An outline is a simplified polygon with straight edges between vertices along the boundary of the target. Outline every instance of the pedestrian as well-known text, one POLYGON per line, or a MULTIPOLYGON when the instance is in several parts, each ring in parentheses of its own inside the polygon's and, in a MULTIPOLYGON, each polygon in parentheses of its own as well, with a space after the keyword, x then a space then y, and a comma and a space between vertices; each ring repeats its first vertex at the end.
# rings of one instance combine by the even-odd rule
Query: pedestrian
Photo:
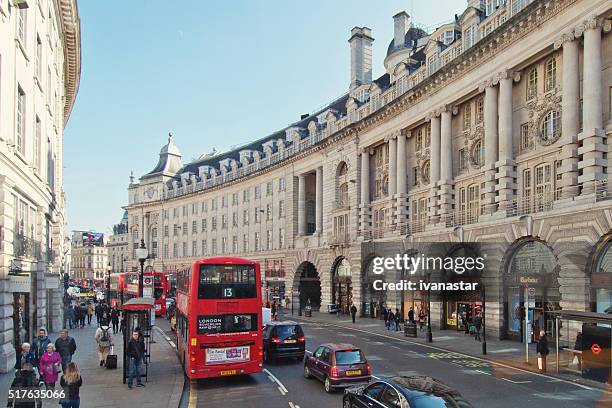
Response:
POLYGON ((420 330, 422 330, 424 326, 425 320, 426 315, 425 314, 423 310, 421 309, 419 312, 419 318, 420 330))
POLYGON ((145 349, 144 342, 142 339, 138 330, 134 330, 132 333, 132 337, 128 342, 126 349, 126 355, 128 358, 128 388, 132 389, 133 380, 136 376, 137 386, 140 387, 145 387, 141 380, 140 368, 145 354, 145 349))
POLYGON ((116 307, 111 310, 111 312, 110 319, 112 324, 113 330, 113 334, 116 334, 119 330, 119 312, 117 308, 116 307))
POLYGON ((49 343, 46 348, 46 351, 41 357, 39 366, 39 370, 47 389, 54 389, 56 383, 58 379, 58 374, 61 370, 61 364, 62 360, 60 355, 57 352, 53 343, 49 343))
POLYGON ((107 357, 110 352, 112 345, 112 336, 110 332, 110 327, 107 325, 103 325, 97 329, 95 334, 95 338, 97 345, 97 350, 98 356, 100 363, 100 367, 104 366, 107 357))
POLYGON ((478 312, 473 322, 475 330, 475 340, 477 341, 481 341, 480 333, 482 325, 483 320, 480 312, 478 312))
MULTIPOLYGON (((29 390, 35 395, 39 392, 35 391, 39 388, 39 381, 37 376, 31 363, 25 363, 21 369, 15 373, 15 377, 12 382, 10 388, 16 392, 12 394, 15 395, 17 391, 29 390)), ((34 408, 42 406, 42 399, 31 400, 25 399, 27 400, 16 401, 16 397, 8 400, 7 407, 18 408, 34 408)))
POLYGON ((392 310, 393 309, 389 309, 387 314, 388 322, 387 326, 387 330, 390 330, 392 325, 394 325, 395 320, 395 316, 392 310))
POLYGON ((87 323, 90 327, 91 324, 91 322, 94 312, 94 307, 91 301, 87 303, 87 323))
POLYGON ((285 299, 285 308, 288 309, 289 309, 290 305, 290 300, 288 296, 286 296, 285 299))
MULTIPOLYGON (((126 329, 126 319, 124 314, 121 314, 120 319, 120 331, 121 333, 125 333, 126 329)), ((175 316, 172 317, 175 318, 175 316)))
POLYGON ((354 303, 352 303, 350 308, 350 312, 352 320, 353 325, 355 322, 356 317, 357 309, 354 303))
POLYGON ((85 303, 81 303, 80 308, 80 324, 81 328, 84 328, 87 314, 87 311, 85 303))
POLYGON ((34 365, 35 359, 33 352, 31 351, 31 347, 29 343, 25 342, 22 345, 18 355, 16 357, 16 362, 14 368, 17 370, 21 370, 24 364, 29 363, 34 365))
POLYGON ((271 305, 271 312, 272 320, 276 320, 276 316, 277 310, 276 303, 274 300, 271 305))
POLYGON ((540 333, 540 337, 536 346, 536 350, 538 355, 538 369, 542 372, 546 372, 546 358, 549 353, 548 340, 545 331, 541 329, 540 333))
POLYGON ((387 329, 389 324, 388 315, 388 311, 385 305, 384 304, 381 308, 381 311, 385 326, 387 329))
POLYGON ((408 319, 410 323, 414 323, 414 311, 412 307, 411 307, 408 313, 408 319))
POLYGON ((339 301, 336 304, 336 314, 339 319, 341 316, 341 305, 339 301))
POLYGON ((70 305, 65 305, 64 310, 64 322, 63 327, 65 328, 70 327, 68 328, 72 329, 72 322, 70 318, 70 305))
POLYGON ((72 361, 72 357, 74 354, 77 348, 74 338, 70 337, 67 330, 65 329, 60 331, 60 337, 56 340, 55 345, 56 350, 60 354, 61 358, 62 372, 66 373, 66 368, 68 364, 72 361))
POLYGON ((99 320, 98 320, 100 327, 104 326, 108 326, 110 323, 110 319, 106 311, 102 311, 102 314, 99 320))
POLYGON ((399 326, 401 318, 401 315, 399 309, 396 308, 395 317, 395 330, 398 331, 400 330, 400 326, 399 326))
POLYGON ((94 309, 96 318, 96 320, 98 323, 99 326, 99 322, 101 315, 101 304, 99 303, 97 303, 94 309))
POLYGON ((61 401, 62 408, 79 408, 80 404, 79 388, 84 384, 78 368, 75 362, 70 362, 60 380, 60 384, 64 391, 64 397, 61 401))
POLYGON ((39 366, 40 359, 45 352, 47 345, 51 343, 51 341, 47 335, 45 327, 39 329, 38 337, 35 338, 31 344, 33 357, 34 357, 33 362, 34 367, 38 368, 39 366))
POLYGON ((71 322, 70 327, 71 329, 76 328, 77 328, 77 311, 75 303, 70 306, 70 316, 71 322))

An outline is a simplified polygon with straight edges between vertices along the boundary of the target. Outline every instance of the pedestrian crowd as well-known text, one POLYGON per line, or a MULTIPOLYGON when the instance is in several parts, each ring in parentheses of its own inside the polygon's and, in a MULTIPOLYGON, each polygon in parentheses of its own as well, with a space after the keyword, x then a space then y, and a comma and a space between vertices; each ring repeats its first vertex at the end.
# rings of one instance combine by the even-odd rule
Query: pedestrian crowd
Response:
MULTIPOLYGON (((78 366, 72 359, 77 349, 77 343, 66 328, 59 332, 59 336, 54 342, 50 339, 45 328, 40 328, 37 336, 29 343, 25 342, 17 352, 15 377, 11 385, 11 389, 36 388, 55 391, 57 382, 64 392, 60 402, 62 408, 78 408, 80 404, 79 390, 83 382, 78 366)), ((111 307, 103 301, 95 305, 89 302, 86 303, 67 305, 65 309, 65 325, 70 329, 79 329, 90 325, 95 314, 98 326, 94 338, 101 367, 116 368, 117 356, 113 354, 113 335, 124 331, 125 325, 120 310, 111 307)), ((128 388, 132 389, 132 379, 136 377, 138 386, 144 387, 140 379, 140 367, 145 357, 144 343, 140 330, 136 328, 127 347, 127 355, 129 359, 129 375, 128 388)), ((17 400, 13 398, 8 401, 7 406, 15 408, 33 408, 42 406, 42 400, 34 401, 17 400)))

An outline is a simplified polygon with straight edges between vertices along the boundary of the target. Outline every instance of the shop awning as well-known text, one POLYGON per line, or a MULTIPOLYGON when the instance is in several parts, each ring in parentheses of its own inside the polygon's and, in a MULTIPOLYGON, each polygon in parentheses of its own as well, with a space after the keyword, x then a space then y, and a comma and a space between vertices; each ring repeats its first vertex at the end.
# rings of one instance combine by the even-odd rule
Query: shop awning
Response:
POLYGON ((602 313, 581 311, 569 310, 557 310, 548 312, 551 315, 563 319, 579 321, 590 323, 599 323, 612 324, 612 314, 606 314, 602 313))

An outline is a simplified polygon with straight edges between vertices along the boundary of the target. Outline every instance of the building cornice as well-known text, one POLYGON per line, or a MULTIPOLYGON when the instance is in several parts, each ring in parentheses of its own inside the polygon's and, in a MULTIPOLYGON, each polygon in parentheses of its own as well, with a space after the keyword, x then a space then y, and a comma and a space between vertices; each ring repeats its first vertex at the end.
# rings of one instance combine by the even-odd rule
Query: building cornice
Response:
POLYGON ((64 82, 65 92, 64 115, 64 125, 66 124, 71 112, 79 89, 81 70, 81 43, 80 20, 78 13, 77 0, 55 0, 59 11, 59 17, 63 43, 64 45, 64 82))

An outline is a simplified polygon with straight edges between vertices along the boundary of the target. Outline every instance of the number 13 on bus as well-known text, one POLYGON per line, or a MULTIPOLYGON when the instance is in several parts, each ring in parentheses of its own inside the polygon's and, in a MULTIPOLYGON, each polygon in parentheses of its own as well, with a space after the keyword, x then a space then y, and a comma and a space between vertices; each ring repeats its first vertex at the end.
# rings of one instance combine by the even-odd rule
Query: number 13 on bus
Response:
POLYGON ((176 277, 177 291, 177 312, 176 319, 179 356, 187 376, 192 379, 250 374, 262 371, 262 347, 261 280, 259 263, 245 259, 226 257, 216 257, 196 261, 190 267, 177 271, 176 277))

